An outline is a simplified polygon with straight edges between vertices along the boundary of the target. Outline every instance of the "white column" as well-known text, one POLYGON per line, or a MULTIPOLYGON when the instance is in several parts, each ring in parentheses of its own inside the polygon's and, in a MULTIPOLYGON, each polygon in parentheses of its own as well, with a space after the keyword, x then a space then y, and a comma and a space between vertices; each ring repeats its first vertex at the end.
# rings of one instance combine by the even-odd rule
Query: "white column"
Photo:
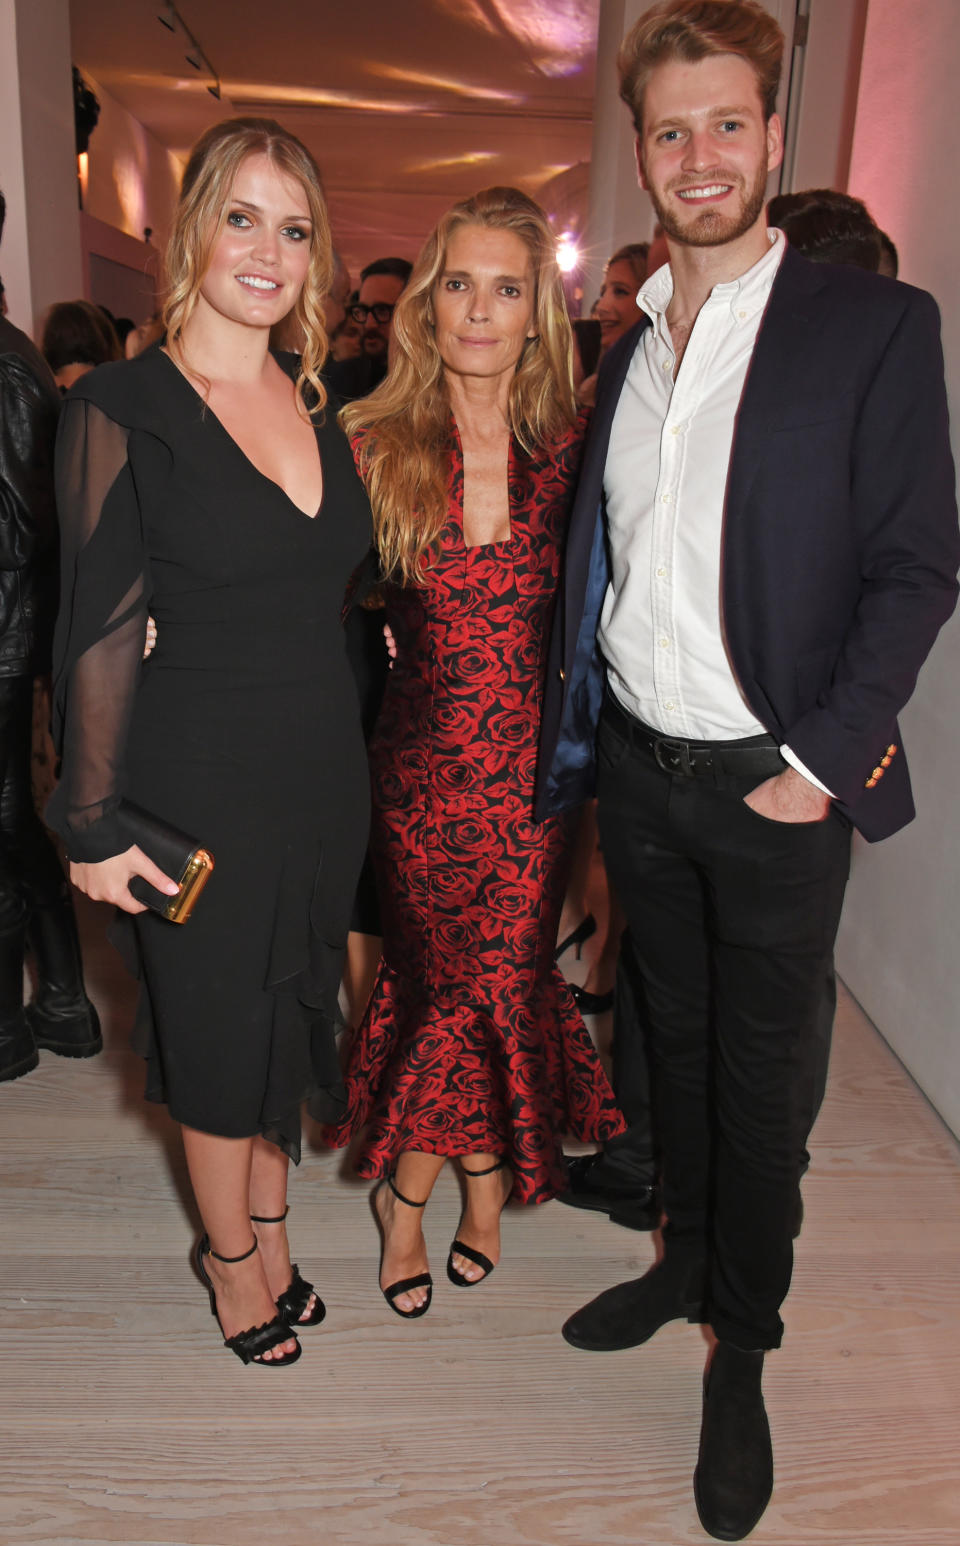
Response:
POLYGON ((83 293, 73 111, 68 0, 0 0, 0 184, 7 202, 7 217, 0 253, 0 273, 4 278, 11 321, 35 336, 44 310, 54 301, 79 298, 83 293))
POLYGON ((624 243, 647 240, 651 236, 655 219, 649 197, 639 188, 634 147, 634 131, 629 111, 620 99, 616 57, 623 37, 648 6, 650 0, 601 0, 597 52, 595 109, 584 270, 584 315, 599 291, 603 267, 610 255, 624 243))

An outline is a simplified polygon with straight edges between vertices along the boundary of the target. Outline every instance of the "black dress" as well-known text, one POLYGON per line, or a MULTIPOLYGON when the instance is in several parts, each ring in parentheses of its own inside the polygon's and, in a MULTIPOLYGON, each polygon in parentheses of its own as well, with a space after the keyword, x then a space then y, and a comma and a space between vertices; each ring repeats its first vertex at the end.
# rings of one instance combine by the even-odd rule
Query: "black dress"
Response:
POLYGON ((321 508, 311 519, 253 465, 167 355, 157 347, 131 362, 103 367, 81 379, 66 402, 58 447, 58 489, 63 542, 62 608, 55 643, 55 732, 63 753, 63 777, 48 812, 72 859, 96 861, 126 849, 115 808, 123 795, 195 836, 214 855, 216 869, 188 923, 176 926, 152 914, 120 915, 117 943, 131 948, 143 987, 134 1042, 148 1059, 147 1096, 167 1103, 177 1121, 227 1138, 263 1134, 298 1159, 302 1099, 321 1120, 340 1113, 343 1095, 334 1041, 341 959, 368 826, 367 777, 356 690, 346 657, 341 610, 348 577, 369 548, 370 509, 331 405, 316 426, 325 486, 321 508), (146 666, 141 659, 147 611, 157 620, 160 642, 146 666))

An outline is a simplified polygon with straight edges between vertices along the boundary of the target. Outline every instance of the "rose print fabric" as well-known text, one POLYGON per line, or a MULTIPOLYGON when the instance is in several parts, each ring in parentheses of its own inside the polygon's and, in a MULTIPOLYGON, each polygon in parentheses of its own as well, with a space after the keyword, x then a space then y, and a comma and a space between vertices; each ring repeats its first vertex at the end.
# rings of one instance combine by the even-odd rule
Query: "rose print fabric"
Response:
POLYGON ((564 1130, 580 1140, 604 1140, 624 1127, 585 1026, 552 957, 566 877, 567 819, 532 820, 543 660, 558 577, 563 533, 579 460, 580 434, 573 432, 549 453, 531 458, 515 443, 508 468, 512 536, 504 543, 467 549, 463 541, 463 454, 454 438, 449 519, 426 585, 387 589, 387 611, 398 649, 370 752, 373 799, 372 841, 383 918, 384 958, 367 1013, 353 1040, 347 1075, 348 1115, 331 1136, 341 1144, 364 1128, 357 1169, 371 1178, 388 1174, 401 1150, 414 1149, 448 1156, 484 1152, 506 1155, 514 1176, 514 1195, 521 1201, 544 1201, 566 1185, 560 1138, 564 1130))

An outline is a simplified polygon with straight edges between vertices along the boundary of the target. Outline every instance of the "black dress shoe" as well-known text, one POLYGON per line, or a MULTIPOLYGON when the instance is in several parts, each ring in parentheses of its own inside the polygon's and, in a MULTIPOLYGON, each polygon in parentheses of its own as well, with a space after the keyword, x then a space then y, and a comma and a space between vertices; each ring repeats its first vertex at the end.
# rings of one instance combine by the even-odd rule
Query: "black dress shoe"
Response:
POLYGON ((625 1227, 641 1230, 655 1230, 659 1225, 662 1211, 659 1188, 655 1184, 638 1185, 633 1179, 621 1176, 612 1169, 602 1152, 567 1159, 568 1187, 557 1199, 570 1206, 608 1213, 612 1221, 625 1227))
POLYGON ((694 1475, 694 1494, 700 1520, 707 1533, 720 1541, 737 1542, 749 1534, 763 1515, 773 1489, 773 1459, 769 1426, 761 1390, 764 1352, 743 1350, 722 1340, 717 1345, 705 1382, 703 1412, 698 1463, 694 1475))
POLYGON ((704 1320, 704 1270, 702 1262, 684 1254, 674 1257, 667 1255, 641 1278, 618 1285, 604 1292, 572 1316, 562 1328, 562 1335, 569 1344, 581 1350, 616 1351, 642 1344, 670 1320, 685 1318, 694 1325, 704 1320))

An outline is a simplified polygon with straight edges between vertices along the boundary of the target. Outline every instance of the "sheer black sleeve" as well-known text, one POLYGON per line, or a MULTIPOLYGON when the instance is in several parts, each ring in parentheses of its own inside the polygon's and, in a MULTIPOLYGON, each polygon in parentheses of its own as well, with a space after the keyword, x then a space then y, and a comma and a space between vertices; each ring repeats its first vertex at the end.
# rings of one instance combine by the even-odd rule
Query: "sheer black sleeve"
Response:
POLYGON ((48 806, 47 819, 64 840, 71 859, 93 863, 123 851, 130 843, 121 834, 116 810, 123 793, 125 747, 144 645, 149 585, 142 516, 128 456, 129 431, 83 398, 67 400, 61 420, 56 462, 58 508, 61 530, 61 605, 54 642, 54 741, 62 759, 61 781, 48 806))

